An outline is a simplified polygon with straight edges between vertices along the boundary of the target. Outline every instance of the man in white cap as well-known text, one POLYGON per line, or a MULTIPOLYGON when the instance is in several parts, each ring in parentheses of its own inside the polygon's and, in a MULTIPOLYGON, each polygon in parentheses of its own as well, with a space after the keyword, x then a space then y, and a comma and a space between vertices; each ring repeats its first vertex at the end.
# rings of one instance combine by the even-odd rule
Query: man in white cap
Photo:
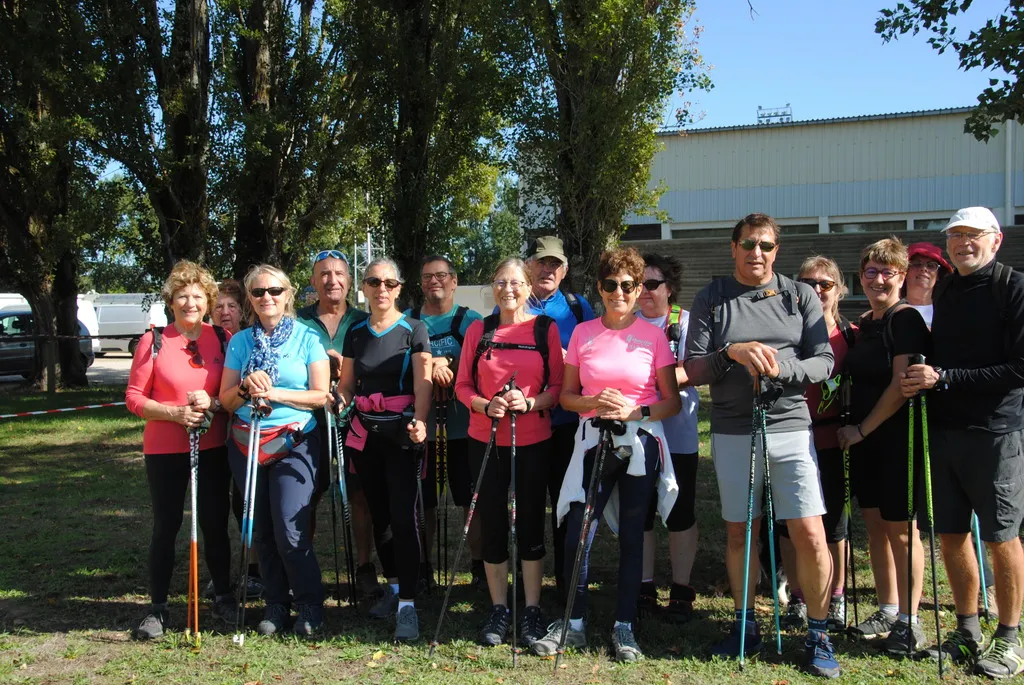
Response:
POLYGON ((995 256, 1004 238, 997 219, 988 208, 970 207, 957 211, 945 228, 947 252, 956 271, 937 285, 933 293, 933 353, 927 364, 909 366, 901 385, 906 398, 929 389, 932 478, 936 532, 941 536, 943 557, 954 598, 958 627, 930 652, 937 658, 939 649, 956 663, 973 664, 976 673, 994 678, 1009 678, 1024 671, 1024 652, 1018 631, 1024 592, 1024 551, 1018 536, 1024 513, 1024 453, 1022 447, 1024 384, 1024 275, 998 263, 995 256), (979 571, 970 536, 972 511, 977 513, 981 537, 992 555, 1000 620, 992 640, 985 646, 978 619, 979 571))

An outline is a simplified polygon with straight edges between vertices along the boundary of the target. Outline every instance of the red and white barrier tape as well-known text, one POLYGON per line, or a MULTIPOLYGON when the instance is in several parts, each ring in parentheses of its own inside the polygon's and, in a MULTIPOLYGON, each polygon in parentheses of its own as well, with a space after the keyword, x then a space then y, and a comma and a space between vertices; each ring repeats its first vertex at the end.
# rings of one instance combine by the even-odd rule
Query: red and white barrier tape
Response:
POLYGON ((29 416, 69 412, 91 409, 120 406, 124 406, 126 402, 114 402, 65 408, 54 409, 24 412, 13 413, 9 414, 0 414, 0 419, 5 419, 29 416))

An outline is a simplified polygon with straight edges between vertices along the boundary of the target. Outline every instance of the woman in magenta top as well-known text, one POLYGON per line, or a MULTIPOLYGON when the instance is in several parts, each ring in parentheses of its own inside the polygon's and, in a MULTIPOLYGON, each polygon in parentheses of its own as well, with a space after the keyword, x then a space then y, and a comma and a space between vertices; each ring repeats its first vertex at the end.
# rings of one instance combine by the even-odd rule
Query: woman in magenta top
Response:
POLYGON ((511 425, 508 413, 516 412, 516 537, 523 570, 523 581, 526 607, 518 627, 522 644, 528 647, 546 631, 539 606, 544 554, 545 479, 551 430, 549 409, 556 404, 563 377, 563 361, 557 325, 548 317, 528 314, 525 307, 532 288, 529 272, 520 258, 503 260, 493 274, 492 290, 499 312, 471 324, 466 333, 455 388, 458 399, 471 409, 468 452, 473 481, 479 476, 493 421, 498 420, 496 442, 487 464, 477 506, 481 522, 484 562, 493 609, 479 636, 482 645, 502 645, 511 622, 507 606, 508 548, 511 425), (514 374, 514 389, 503 390, 514 374))
POLYGON ((212 415, 208 430, 200 438, 198 505, 198 524, 202 528, 205 556, 216 594, 212 613, 229 625, 235 618, 235 605, 230 586, 230 549, 228 525, 230 473, 226 452, 226 414, 221 411, 217 397, 224 363, 224 345, 229 334, 203 322, 218 292, 214 278, 204 269, 193 262, 181 261, 174 266, 161 292, 166 305, 173 311, 174 324, 143 335, 134 355, 126 393, 127 409, 145 419, 143 449, 153 511, 153 525, 149 556, 149 567, 152 607, 135 632, 136 639, 150 639, 162 636, 168 621, 167 597, 173 570, 175 539, 182 523, 184 503, 190 477, 188 429, 198 428, 212 415), (154 335, 160 335, 159 344, 154 347, 154 335))
MULTIPOLYGON (((576 435, 576 445, 563 483, 557 509, 558 518, 566 517, 565 559, 574 559, 582 528, 586 490, 595 461, 599 434, 594 418, 624 422, 626 434, 616 439, 616 445, 631 448, 630 457, 617 450, 608 455, 600 476, 594 517, 604 516, 619 538, 619 559, 616 619, 611 636, 617 661, 634 661, 641 656, 633 631, 641 582, 644 527, 647 511, 656 487, 662 520, 667 519, 678 493, 668 447, 660 421, 679 412, 681 407, 675 372, 676 358, 662 329, 638 318, 634 312, 644 277, 645 263, 635 250, 628 248, 604 252, 599 263, 598 282, 605 311, 601 318, 579 324, 572 333, 565 360, 565 376, 559 401, 565 409, 579 413, 582 419, 576 435)), ((587 566, 595 525, 585 543, 585 557, 576 588, 570 588, 571 578, 564 579, 567 589, 576 593, 566 644, 577 647, 587 644, 583 619, 587 608, 587 566)), ((554 653, 563 626, 557 621, 546 637, 534 644, 535 653, 546 655, 554 653)))

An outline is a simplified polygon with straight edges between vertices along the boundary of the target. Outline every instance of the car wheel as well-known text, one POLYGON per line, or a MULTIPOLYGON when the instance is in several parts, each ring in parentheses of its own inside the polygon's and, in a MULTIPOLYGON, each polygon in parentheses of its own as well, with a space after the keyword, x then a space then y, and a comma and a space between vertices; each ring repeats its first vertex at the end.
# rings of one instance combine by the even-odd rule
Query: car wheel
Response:
POLYGON ((129 342, 128 347, 128 353, 132 356, 134 356, 137 347, 140 341, 138 338, 134 338, 129 342))

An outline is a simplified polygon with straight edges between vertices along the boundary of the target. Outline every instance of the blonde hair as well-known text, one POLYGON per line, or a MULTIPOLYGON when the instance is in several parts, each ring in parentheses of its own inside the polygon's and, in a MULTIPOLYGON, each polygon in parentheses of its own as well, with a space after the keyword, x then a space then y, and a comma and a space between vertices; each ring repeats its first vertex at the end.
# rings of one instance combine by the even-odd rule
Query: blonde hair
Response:
POLYGON ((843 274, 837 263, 832 259, 822 255, 817 255, 805 259, 798 272, 798 277, 802 277, 811 271, 820 270, 825 272, 836 283, 835 287, 837 292, 836 297, 832 304, 832 319, 838 321, 839 303, 848 293, 843 274))
POLYGON ((862 272, 869 261, 895 268, 905 274, 909 267, 909 262, 907 248, 897 237, 892 236, 872 243, 861 252, 860 268, 862 272))
POLYGON ((205 294, 207 302, 207 314, 216 303, 218 292, 218 286, 211 273, 198 264, 188 260, 180 260, 173 267, 161 290, 161 296, 166 306, 170 307, 176 293, 189 286, 198 285, 205 294))
POLYGON ((261 264, 251 267, 244 277, 243 283, 246 296, 244 304, 244 317, 250 325, 256 321, 256 314, 252 307, 250 292, 254 281, 261 275, 268 275, 278 280, 285 288, 285 294, 287 298, 284 305, 284 316, 295 318, 294 300, 296 291, 286 273, 280 269, 268 264, 261 264))
POLYGON ((491 275, 491 279, 492 285, 499 273, 507 268, 516 268, 520 270, 528 287, 532 288, 532 277, 529 270, 526 266, 526 263, 520 257, 511 257, 503 260, 497 265, 491 275))

